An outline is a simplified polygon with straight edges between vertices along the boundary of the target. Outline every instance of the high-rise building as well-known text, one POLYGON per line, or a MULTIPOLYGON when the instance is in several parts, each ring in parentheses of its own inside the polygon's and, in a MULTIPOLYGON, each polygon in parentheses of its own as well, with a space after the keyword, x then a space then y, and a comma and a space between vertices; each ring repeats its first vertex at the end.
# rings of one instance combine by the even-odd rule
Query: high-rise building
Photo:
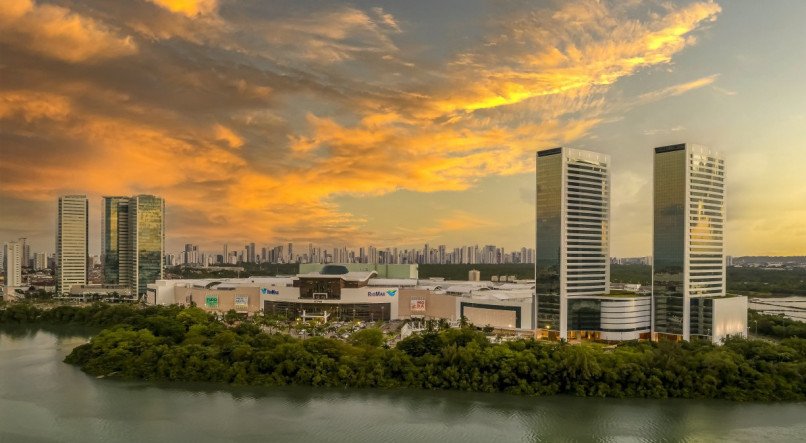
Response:
POLYGON ((246 261, 250 263, 255 263, 257 262, 256 257, 256 244, 253 242, 245 246, 247 253, 247 259, 246 261))
POLYGON ((129 270, 131 266, 131 256, 128 252, 129 238, 128 213, 129 197, 116 196, 102 198, 101 245, 101 260, 103 268, 103 280, 105 284, 128 284, 129 278, 129 270))
POLYGON ((746 323, 746 299, 726 297, 724 242, 725 210, 725 162, 720 154, 706 147, 690 144, 678 144, 656 148, 654 156, 653 225, 653 265, 652 280, 653 308, 653 338, 658 339, 686 340, 701 338, 716 341, 727 335, 746 332, 737 322, 746 323), (744 314, 726 321, 724 313, 738 313, 743 302, 744 314))
POLYGON ((572 339, 578 331, 601 331, 601 298, 609 293, 609 241, 610 185, 609 156, 594 152, 565 148, 538 151, 536 161, 536 325, 543 337, 572 339))
POLYGON ((21 274, 23 249, 21 243, 12 241, 5 244, 3 249, 5 265, 5 284, 7 288, 14 287, 22 285, 22 272, 21 274))
POLYGON ((88 245, 88 203, 86 195, 66 195, 58 198, 56 245, 56 295, 68 294, 72 285, 83 285, 87 283, 88 245))
MULTIPOLYGON (((164 244, 164 202, 161 198, 149 195, 139 195, 132 197, 124 197, 120 196, 103 198, 102 237, 102 256, 104 283, 109 284, 125 285, 132 289, 132 293, 141 296, 146 293, 147 285, 163 277, 163 270, 165 257, 164 244)), ((195 247, 190 245, 191 249, 195 259, 195 247)), ((186 247, 184 258, 188 256, 186 247)))
POLYGON ((31 266, 31 259, 30 246, 27 241, 27 238, 19 238, 19 243, 21 246, 21 263, 22 267, 27 268, 31 266))
POLYGON ((129 219, 130 251, 132 255, 131 272, 131 285, 134 294, 141 296, 146 294, 148 284, 164 277, 163 267, 165 234, 164 223, 165 204, 162 198, 151 195, 139 195, 131 198, 129 205, 129 219))
POLYGON ((45 253, 33 253, 32 264, 34 270, 37 271, 43 270, 47 268, 47 262, 45 253))

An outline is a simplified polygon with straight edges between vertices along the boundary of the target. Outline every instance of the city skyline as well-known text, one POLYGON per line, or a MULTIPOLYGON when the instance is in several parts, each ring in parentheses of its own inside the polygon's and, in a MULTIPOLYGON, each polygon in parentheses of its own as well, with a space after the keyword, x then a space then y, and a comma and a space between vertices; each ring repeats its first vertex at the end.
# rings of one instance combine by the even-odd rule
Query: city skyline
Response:
MULTIPOLYGON (((651 255, 651 163, 653 147, 688 140, 699 141, 730 157, 726 255, 802 255, 806 249, 806 187, 797 169, 806 159, 798 144, 806 135, 802 105, 806 96, 802 44, 783 50, 779 41, 803 41, 804 33, 798 19, 806 10, 801 2, 777 2, 762 7, 750 1, 624 4, 609 2, 498 3, 492 10, 482 2, 441 3, 437 5, 349 3, 276 5, 220 2, 132 2, 124 9, 114 2, 30 1, 12 0, 0 15, 0 46, 6 59, 0 91, 0 181, 0 241, 27 237, 30 250, 51 252, 56 216, 52 202, 58 195, 88 194, 90 232, 100 232, 101 195, 155 194, 166 198, 166 250, 178 252, 185 243, 204 245, 262 243, 416 247, 425 244, 497 244, 510 250, 534 243, 533 152, 562 145, 601 152, 612 157, 611 256, 651 255), (771 31, 761 35, 746 31, 760 26, 771 31)), ((89 236, 90 254, 100 254, 100 236, 89 236)))

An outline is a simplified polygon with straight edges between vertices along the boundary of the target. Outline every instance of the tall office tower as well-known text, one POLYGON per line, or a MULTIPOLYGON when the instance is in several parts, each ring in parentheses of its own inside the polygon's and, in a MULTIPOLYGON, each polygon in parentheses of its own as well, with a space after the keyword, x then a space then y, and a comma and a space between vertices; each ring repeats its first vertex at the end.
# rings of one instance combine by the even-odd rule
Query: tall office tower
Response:
POLYGON ((129 230, 128 223, 128 210, 129 198, 121 196, 102 197, 101 246, 101 260, 103 268, 103 280, 105 284, 128 284, 128 277, 131 258, 127 253, 129 239, 128 234, 129 230))
POLYGON ((537 152, 536 163, 536 320, 540 335, 551 338, 577 338, 580 331, 601 331, 601 297, 609 294, 609 241, 610 187, 609 156, 601 153, 565 148, 556 148, 537 152))
POLYGON ((725 204, 725 162, 720 154, 702 146, 690 144, 680 144, 655 148, 654 157, 653 226, 653 339, 687 340, 697 338, 717 341, 726 335, 746 333, 739 323, 746 324, 746 297, 726 297, 724 242, 725 204))
POLYGON ((56 273, 56 295, 68 294, 72 285, 85 285, 87 281, 88 243, 88 203, 86 195, 68 195, 58 197, 56 245, 56 256, 57 260, 56 273))
POLYGON ((223 246, 223 262, 221 263, 227 264, 229 261, 229 256, 228 245, 225 243, 223 246))
POLYGON ((5 244, 4 246, 5 274, 5 283, 6 287, 11 287, 22 286, 22 272, 21 274, 23 249, 21 243, 12 241, 5 244))
POLYGON ((247 255, 247 261, 250 263, 255 263, 257 262, 256 255, 256 244, 253 242, 246 245, 247 255))
POLYGON ((19 238, 18 242, 21 246, 21 266, 27 268, 31 266, 31 261, 30 246, 27 242, 27 238, 19 238))
POLYGON ((130 284, 133 294, 140 296, 145 295, 147 291, 147 285, 163 278, 164 242, 165 242, 164 215, 165 204, 162 198, 151 195, 140 195, 129 198, 129 227, 130 245, 128 249, 132 256, 130 271, 130 284))

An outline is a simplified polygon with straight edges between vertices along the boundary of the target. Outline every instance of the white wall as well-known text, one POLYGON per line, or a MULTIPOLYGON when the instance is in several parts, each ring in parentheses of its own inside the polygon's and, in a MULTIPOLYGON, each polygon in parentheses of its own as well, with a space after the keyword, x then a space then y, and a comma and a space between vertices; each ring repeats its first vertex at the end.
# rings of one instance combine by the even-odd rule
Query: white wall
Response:
POLYGON ((732 296, 734 297, 716 298, 713 301, 713 324, 712 341, 715 343, 720 343, 722 339, 730 335, 738 335, 743 337, 747 337, 747 327, 748 299, 744 296, 732 296))

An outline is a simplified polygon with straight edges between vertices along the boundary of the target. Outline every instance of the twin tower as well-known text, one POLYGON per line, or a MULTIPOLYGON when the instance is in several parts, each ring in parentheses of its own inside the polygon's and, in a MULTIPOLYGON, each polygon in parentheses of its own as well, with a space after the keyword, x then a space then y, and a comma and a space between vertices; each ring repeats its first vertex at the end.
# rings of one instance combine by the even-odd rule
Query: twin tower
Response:
POLYGON ((611 203, 610 156, 601 153, 565 148, 557 148, 536 152, 536 324, 539 336, 554 339, 579 340, 588 339, 612 341, 637 339, 670 340, 702 339, 717 342, 729 335, 746 335, 747 319, 747 298, 726 296, 724 242, 725 210, 725 163, 720 153, 691 143, 655 148, 653 164, 653 202, 651 222, 653 229, 651 291, 610 291, 610 225, 611 203))

